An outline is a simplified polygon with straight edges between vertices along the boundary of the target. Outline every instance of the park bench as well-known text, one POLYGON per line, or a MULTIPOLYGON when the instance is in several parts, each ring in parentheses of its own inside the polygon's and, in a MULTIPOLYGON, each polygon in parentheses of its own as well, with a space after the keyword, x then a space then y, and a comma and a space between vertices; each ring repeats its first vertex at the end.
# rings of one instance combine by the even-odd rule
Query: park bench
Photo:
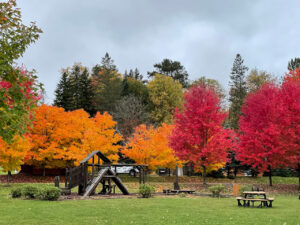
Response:
POLYGON ((272 207, 272 203, 274 200, 274 198, 265 198, 267 199, 261 198, 256 198, 258 199, 253 198, 249 198, 237 197, 236 199, 238 203, 238 206, 250 207, 250 202, 252 202, 252 207, 254 207, 254 202, 260 202, 260 205, 258 207, 262 208, 262 206, 268 207, 272 207), (243 204, 240 202, 243 201, 243 204))

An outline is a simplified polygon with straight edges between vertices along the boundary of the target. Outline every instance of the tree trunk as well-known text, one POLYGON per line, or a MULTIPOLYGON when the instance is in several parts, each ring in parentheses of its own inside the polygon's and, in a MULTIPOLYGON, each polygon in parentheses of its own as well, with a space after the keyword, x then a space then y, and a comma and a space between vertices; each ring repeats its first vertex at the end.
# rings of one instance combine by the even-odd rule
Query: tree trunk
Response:
POLYGON ((234 167, 234 177, 236 177, 238 172, 238 168, 236 167, 234 167))
POLYGON ((272 171, 270 165, 269 168, 269 186, 272 186, 272 171))
POLYGON ((203 166, 203 185, 206 185, 206 168, 207 167, 203 166))
POLYGON ((230 175, 230 168, 228 166, 227 171, 227 177, 231 176, 230 175))
POLYGON ((176 165, 175 174, 176 176, 174 184, 174 190, 180 190, 179 184, 178 173, 178 165, 176 165))
POLYGON ((11 176, 12 176, 11 171, 8 171, 7 176, 7 183, 9 184, 11 176))
MULTIPOLYGON (((300 161, 298 164, 298 172, 299 184, 298 189, 300 193, 300 161)), ((300 197, 300 196, 299 195, 299 197, 300 197)))
POLYGON ((46 175, 45 165, 43 168, 43 177, 47 176, 46 175))

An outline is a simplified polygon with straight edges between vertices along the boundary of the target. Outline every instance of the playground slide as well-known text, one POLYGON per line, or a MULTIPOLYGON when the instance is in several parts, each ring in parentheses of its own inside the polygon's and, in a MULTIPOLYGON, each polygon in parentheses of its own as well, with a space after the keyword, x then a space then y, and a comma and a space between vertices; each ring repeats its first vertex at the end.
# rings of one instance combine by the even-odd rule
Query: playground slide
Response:
POLYGON ((96 188, 99 183, 107 172, 108 172, 109 168, 103 168, 105 169, 101 169, 98 173, 97 177, 94 177, 94 178, 89 186, 87 187, 85 192, 83 196, 84 197, 90 196, 96 188))

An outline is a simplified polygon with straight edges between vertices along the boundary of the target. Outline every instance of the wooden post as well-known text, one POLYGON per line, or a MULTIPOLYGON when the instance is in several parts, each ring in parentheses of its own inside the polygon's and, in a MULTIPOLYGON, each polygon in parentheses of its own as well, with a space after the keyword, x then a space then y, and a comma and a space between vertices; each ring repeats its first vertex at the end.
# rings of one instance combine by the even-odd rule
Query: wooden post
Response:
POLYGON ((68 168, 66 168, 65 177, 65 188, 67 188, 67 184, 68 174, 68 168))
POLYGON ((92 180, 94 177, 94 157, 93 155, 92 162, 92 180))
POLYGON ((99 164, 98 169, 98 173, 100 170, 100 156, 98 154, 98 166, 99 164))
POLYGON ((139 167, 139 184, 143 183, 142 182, 142 167, 139 167))
POLYGON ((59 176, 55 176, 54 181, 55 187, 58 187, 59 189, 59 185, 60 177, 59 176))

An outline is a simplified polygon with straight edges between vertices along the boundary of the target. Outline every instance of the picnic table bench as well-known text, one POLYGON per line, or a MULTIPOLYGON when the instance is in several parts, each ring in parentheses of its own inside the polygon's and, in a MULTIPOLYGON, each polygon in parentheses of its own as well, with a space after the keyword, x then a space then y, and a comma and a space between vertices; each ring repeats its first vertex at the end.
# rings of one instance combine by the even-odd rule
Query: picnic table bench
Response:
POLYGON ((175 190, 165 189, 164 188, 163 193, 168 195, 169 194, 176 194, 183 193, 192 194, 196 191, 192 190, 175 190))
POLYGON ((272 203, 274 200, 274 198, 268 198, 266 197, 266 193, 263 191, 245 191, 244 193, 243 191, 244 197, 237 197, 238 206, 250 207, 250 202, 252 202, 252 207, 254 207, 254 203, 256 202, 260 202, 260 205, 257 206, 261 208, 263 206, 268 207, 272 207, 272 203), (255 197, 257 196, 263 196, 263 198, 255 197), (243 204, 240 202, 243 201, 243 204))

